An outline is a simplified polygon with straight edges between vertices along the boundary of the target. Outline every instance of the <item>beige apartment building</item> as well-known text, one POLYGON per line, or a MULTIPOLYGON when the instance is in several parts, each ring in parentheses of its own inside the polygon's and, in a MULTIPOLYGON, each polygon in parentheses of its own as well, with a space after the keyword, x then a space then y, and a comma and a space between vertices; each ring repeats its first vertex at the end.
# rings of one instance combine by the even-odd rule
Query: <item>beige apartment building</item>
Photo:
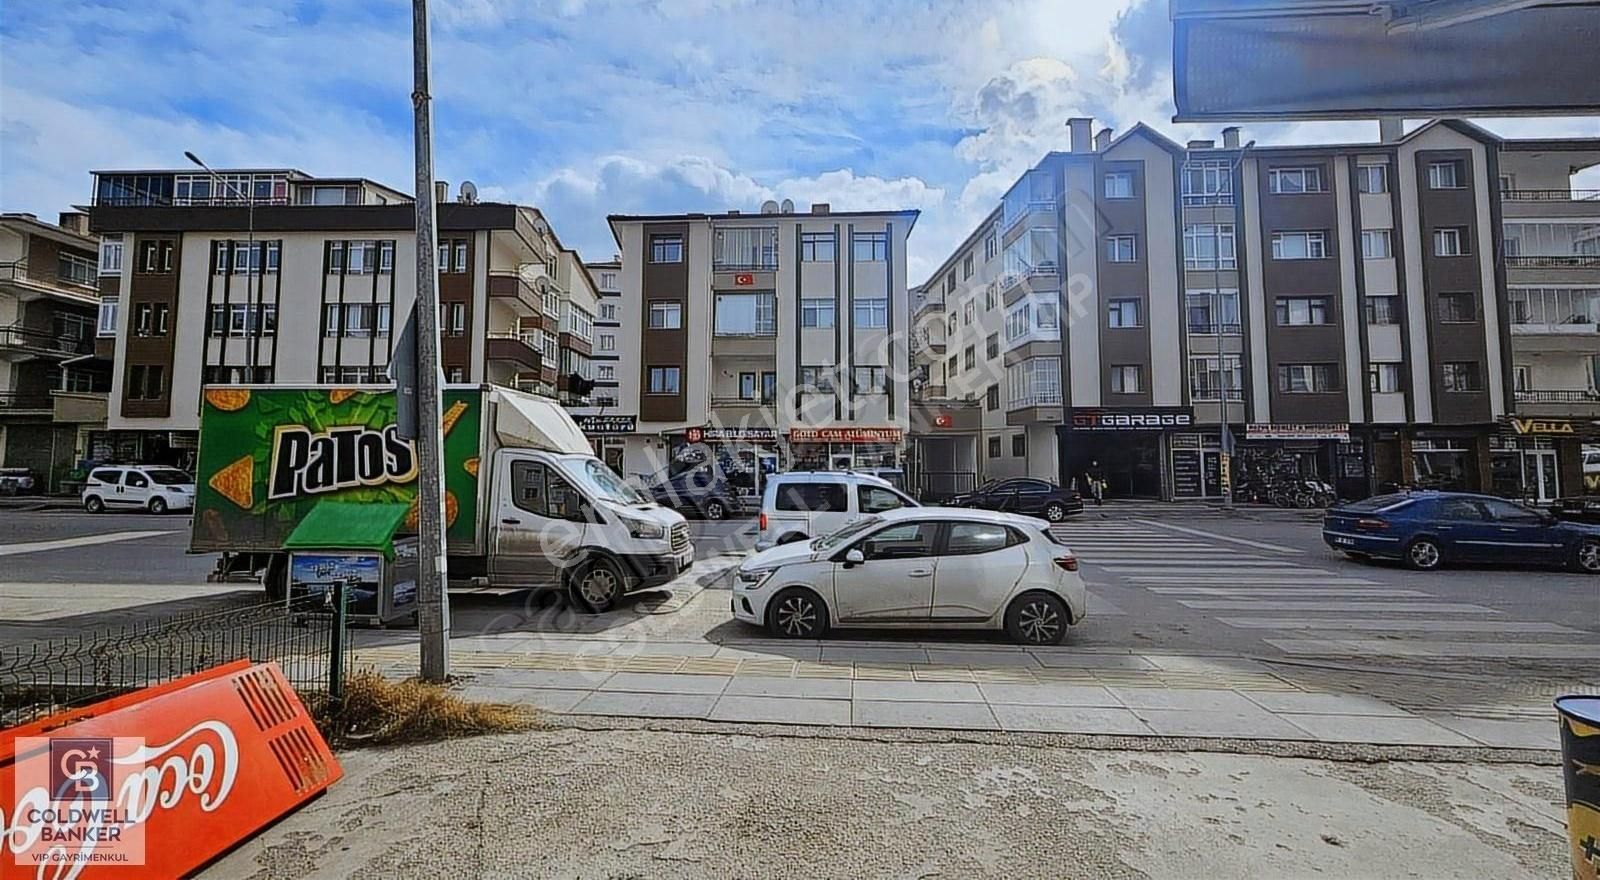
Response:
MULTIPOLYGON (((210 383, 386 383, 393 348, 415 299, 414 209, 409 195, 362 178, 317 178, 294 169, 248 169, 205 174, 182 171, 97 171, 90 222, 104 249, 121 253, 119 264, 103 264, 100 282, 114 339, 107 443, 115 460, 188 464, 193 458, 202 388, 210 383)), ((535 207, 477 202, 468 186, 454 202, 440 182, 437 231, 442 365, 448 382, 492 382, 555 394, 560 391, 562 362, 581 373, 586 365, 594 302, 593 286, 575 253, 562 247, 547 221, 535 207)))
POLYGON ((910 407, 906 243, 919 213, 912 211, 834 211, 819 202, 802 214, 770 201, 760 213, 689 214, 609 217, 621 253, 617 326, 599 330, 603 355, 608 334, 615 333, 615 414, 632 429, 620 437, 625 474, 653 474, 686 446, 723 445, 772 457, 784 468, 899 467, 903 462, 910 407))

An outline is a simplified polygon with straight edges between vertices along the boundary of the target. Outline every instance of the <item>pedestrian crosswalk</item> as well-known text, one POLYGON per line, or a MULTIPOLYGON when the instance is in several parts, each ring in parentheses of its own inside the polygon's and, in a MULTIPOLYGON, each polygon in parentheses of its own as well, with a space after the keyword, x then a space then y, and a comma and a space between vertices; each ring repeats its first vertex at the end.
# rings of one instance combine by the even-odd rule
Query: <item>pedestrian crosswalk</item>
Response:
POLYGON ((1362 568, 1314 558, 1303 550, 1175 524, 1123 520, 1114 522, 1080 521, 1055 526, 1053 530, 1085 564, 1091 585, 1111 579, 1176 604, 1227 627, 1250 633, 1286 655, 1352 657, 1376 656, 1436 659, 1600 659, 1600 644, 1591 632, 1557 623, 1513 619, 1513 614, 1458 595, 1445 596, 1422 588, 1423 583, 1383 581, 1365 575, 1362 568))

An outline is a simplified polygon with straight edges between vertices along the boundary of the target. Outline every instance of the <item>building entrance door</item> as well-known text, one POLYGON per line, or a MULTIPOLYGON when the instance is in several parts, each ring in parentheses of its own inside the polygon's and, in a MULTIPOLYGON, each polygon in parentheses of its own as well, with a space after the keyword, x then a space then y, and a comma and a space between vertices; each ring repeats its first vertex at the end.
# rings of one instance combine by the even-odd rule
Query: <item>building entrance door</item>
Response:
POLYGON ((1557 453, 1553 450, 1532 450, 1522 452, 1523 485, 1528 499, 1537 503, 1550 503, 1560 496, 1560 485, 1557 472, 1557 453))

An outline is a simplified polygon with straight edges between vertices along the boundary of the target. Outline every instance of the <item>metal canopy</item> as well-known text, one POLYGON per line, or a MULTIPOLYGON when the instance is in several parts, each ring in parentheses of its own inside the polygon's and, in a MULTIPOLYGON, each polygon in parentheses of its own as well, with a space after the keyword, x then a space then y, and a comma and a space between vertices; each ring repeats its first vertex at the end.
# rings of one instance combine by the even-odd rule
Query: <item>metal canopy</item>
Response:
POLYGON ((1459 116, 1580 115, 1600 113, 1600 0, 1423 0, 1411 2, 1372 2, 1368 0, 1170 0, 1174 31, 1174 85, 1177 122, 1459 116))

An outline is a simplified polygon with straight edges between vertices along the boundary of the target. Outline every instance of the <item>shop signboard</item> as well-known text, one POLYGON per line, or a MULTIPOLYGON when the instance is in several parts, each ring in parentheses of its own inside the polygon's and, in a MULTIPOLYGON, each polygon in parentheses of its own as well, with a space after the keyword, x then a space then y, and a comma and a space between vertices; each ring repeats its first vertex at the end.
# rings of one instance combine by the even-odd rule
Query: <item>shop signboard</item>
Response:
POLYGON ((1170 429, 1192 429, 1195 425, 1192 407, 1144 407, 1111 409, 1074 407, 1072 411, 1070 425, 1072 431, 1099 432, 1149 431, 1162 431, 1170 429))
POLYGON ((685 433, 685 439, 691 443, 772 443, 777 441, 777 431, 769 427, 691 427, 685 433))
POLYGON ((794 428, 789 431, 789 439, 791 443, 891 444, 896 444, 902 441, 904 431, 897 427, 827 427, 823 428, 794 428))
POLYGON ((637 417, 633 415, 601 414, 574 414, 573 418, 585 435, 614 435, 636 433, 637 417))
POLYGON ((1350 442, 1350 429, 1348 423, 1303 424, 1253 423, 1246 426, 1246 440, 1279 441, 1322 441, 1329 440, 1341 442, 1350 442))

